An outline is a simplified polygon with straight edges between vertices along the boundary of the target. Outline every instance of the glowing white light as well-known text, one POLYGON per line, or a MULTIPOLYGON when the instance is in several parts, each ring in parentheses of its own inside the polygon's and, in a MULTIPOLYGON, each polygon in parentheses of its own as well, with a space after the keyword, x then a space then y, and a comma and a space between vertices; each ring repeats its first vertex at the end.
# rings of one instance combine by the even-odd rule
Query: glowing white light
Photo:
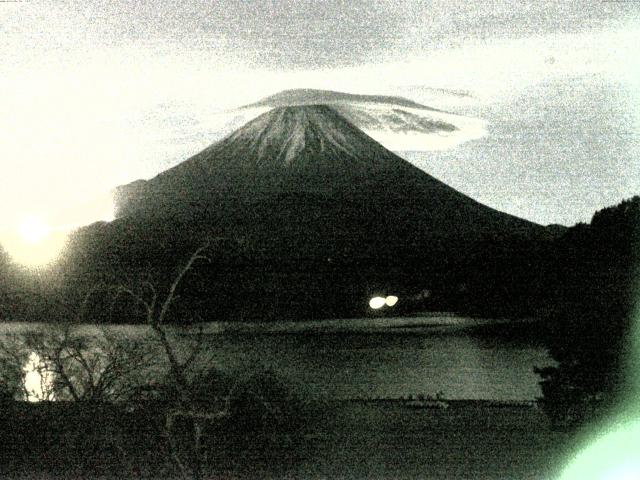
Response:
POLYGON ((385 304, 386 303, 385 298, 381 297, 374 297, 370 299, 369 304, 370 308, 374 309, 378 309, 382 308, 385 304))
POLYGON ((26 222, 17 229, 9 230, 0 232, 0 243, 15 262, 30 267, 38 267, 47 265, 54 261, 59 255, 67 241, 68 233, 63 231, 50 229, 45 224, 41 224, 37 222, 26 222))
POLYGON ((573 458, 561 476, 561 480, 572 480, 577 479, 584 480, 627 480, 640 478, 640 461, 637 454, 637 446, 640 439, 640 420, 624 418, 623 422, 612 422, 606 432, 599 432, 589 444, 573 458))
POLYGON ((37 244, 44 240, 52 232, 49 226, 41 217, 30 216, 22 219, 18 228, 20 235, 25 242, 32 244, 37 244))
POLYGON ((24 368, 25 373, 24 380, 24 386, 26 394, 26 400, 30 402, 38 402, 44 400, 53 400, 52 386, 53 384, 53 374, 45 369, 45 364, 36 352, 32 352, 24 368))
POLYGON ((386 297, 385 302, 387 306, 392 307, 399 301, 398 297, 396 296, 391 295, 386 297))

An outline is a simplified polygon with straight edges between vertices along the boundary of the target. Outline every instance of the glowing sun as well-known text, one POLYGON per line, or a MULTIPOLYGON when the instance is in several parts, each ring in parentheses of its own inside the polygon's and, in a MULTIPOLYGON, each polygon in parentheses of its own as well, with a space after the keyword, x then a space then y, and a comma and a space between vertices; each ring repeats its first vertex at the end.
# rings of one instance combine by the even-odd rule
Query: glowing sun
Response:
POLYGON ((0 233, 0 244, 16 262, 29 267, 38 267, 48 265, 57 258, 66 242, 67 232, 52 228, 44 218, 39 216, 30 215, 21 217, 13 228, 0 233))
POLYGON ((51 233, 51 227, 41 218, 33 216, 23 218, 17 230, 24 241, 32 245, 40 243, 48 237, 51 233))

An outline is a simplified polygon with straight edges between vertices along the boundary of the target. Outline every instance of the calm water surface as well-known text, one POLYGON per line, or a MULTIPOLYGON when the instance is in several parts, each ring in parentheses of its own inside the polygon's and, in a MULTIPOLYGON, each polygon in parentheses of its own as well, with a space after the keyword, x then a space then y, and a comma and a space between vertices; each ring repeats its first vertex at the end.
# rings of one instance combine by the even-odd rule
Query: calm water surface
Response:
MULTIPOLYGON (((281 322, 259 325, 212 323, 206 325, 206 361, 224 370, 245 370, 268 367, 291 381, 304 385, 315 393, 343 398, 364 397, 394 397, 442 392, 446 398, 517 400, 532 400, 540 395, 539 378, 533 371, 534 366, 545 366, 553 363, 545 349, 531 342, 510 340, 479 334, 476 327, 482 325, 500 326, 500 320, 481 320, 444 315, 438 316, 402 318, 363 319, 299 322, 281 322)), ((175 329, 175 341, 186 350, 193 337, 193 330, 175 329)), ((133 336, 149 335, 148 326, 119 326, 114 328, 133 336)), ((1 331, 14 331, 33 327, 16 324, 5 324, 1 331)), ((95 327, 85 326, 87 333, 95 331, 95 327)))

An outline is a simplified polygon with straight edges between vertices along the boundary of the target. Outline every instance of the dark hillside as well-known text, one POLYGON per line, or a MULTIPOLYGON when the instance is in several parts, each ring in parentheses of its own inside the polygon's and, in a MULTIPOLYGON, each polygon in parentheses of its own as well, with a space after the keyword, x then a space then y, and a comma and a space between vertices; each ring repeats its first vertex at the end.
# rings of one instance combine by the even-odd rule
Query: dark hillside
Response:
POLYGON ((204 242, 212 242, 212 263, 200 266, 181 295, 206 319, 214 312, 223 318, 332 317, 367 313, 367 298, 381 288, 407 295, 428 288, 443 292, 431 307, 439 308, 455 300, 449 285, 454 274, 469 275, 467 258, 484 242, 514 238, 533 240, 546 236, 544 227, 491 209, 451 188, 384 148, 326 105, 275 108, 195 156, 149 180, 135 182, 119 189, 119 218, 110 224, 95 224, 78 233, 70 246, 65 276, 75 282, 81 277, 83 286, 102 279, 140 276, 149 270, 165 282, 179 263, 204 242))

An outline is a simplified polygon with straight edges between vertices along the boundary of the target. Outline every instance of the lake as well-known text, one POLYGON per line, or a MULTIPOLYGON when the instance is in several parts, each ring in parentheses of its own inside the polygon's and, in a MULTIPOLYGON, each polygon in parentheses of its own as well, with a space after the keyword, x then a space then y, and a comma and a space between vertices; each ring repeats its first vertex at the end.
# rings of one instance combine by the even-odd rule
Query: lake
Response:
MULTIPOLYGON (((313 393, 338 398, 355 398, 400 397, 419 394, 432 395, 441 392, 445 398, 458 399, 532 400, 541 394, 534 368, 554 364, 546 350, 532 339, 504 337, 499 333, 503 327, 508 329, 509 321, 490 319, 475 319, 446 314, 437 314, 420 317, 351 319, 322 321, 280 322, 266 324, 208 323, 205 327, 206 356, 208 362, 223 370, 236 371, 269 368, 293 383, 303 385, 313 393)), ((176 341, 186 350, 194 335, 194 329, 176 328, 171 330, 176 341)), ((150 333, 147 326, 116 326, 112 328, 132 336, 145 336, 150 333)), ((0 328, 0 334, 34 328, 28 324, 5 323, 0 328)), ((88 334, 97 332, 97 327, 86 325, 79 328, 88 334)), ((528 322, 519 322, 515 328, 527 328, 528 322)))

